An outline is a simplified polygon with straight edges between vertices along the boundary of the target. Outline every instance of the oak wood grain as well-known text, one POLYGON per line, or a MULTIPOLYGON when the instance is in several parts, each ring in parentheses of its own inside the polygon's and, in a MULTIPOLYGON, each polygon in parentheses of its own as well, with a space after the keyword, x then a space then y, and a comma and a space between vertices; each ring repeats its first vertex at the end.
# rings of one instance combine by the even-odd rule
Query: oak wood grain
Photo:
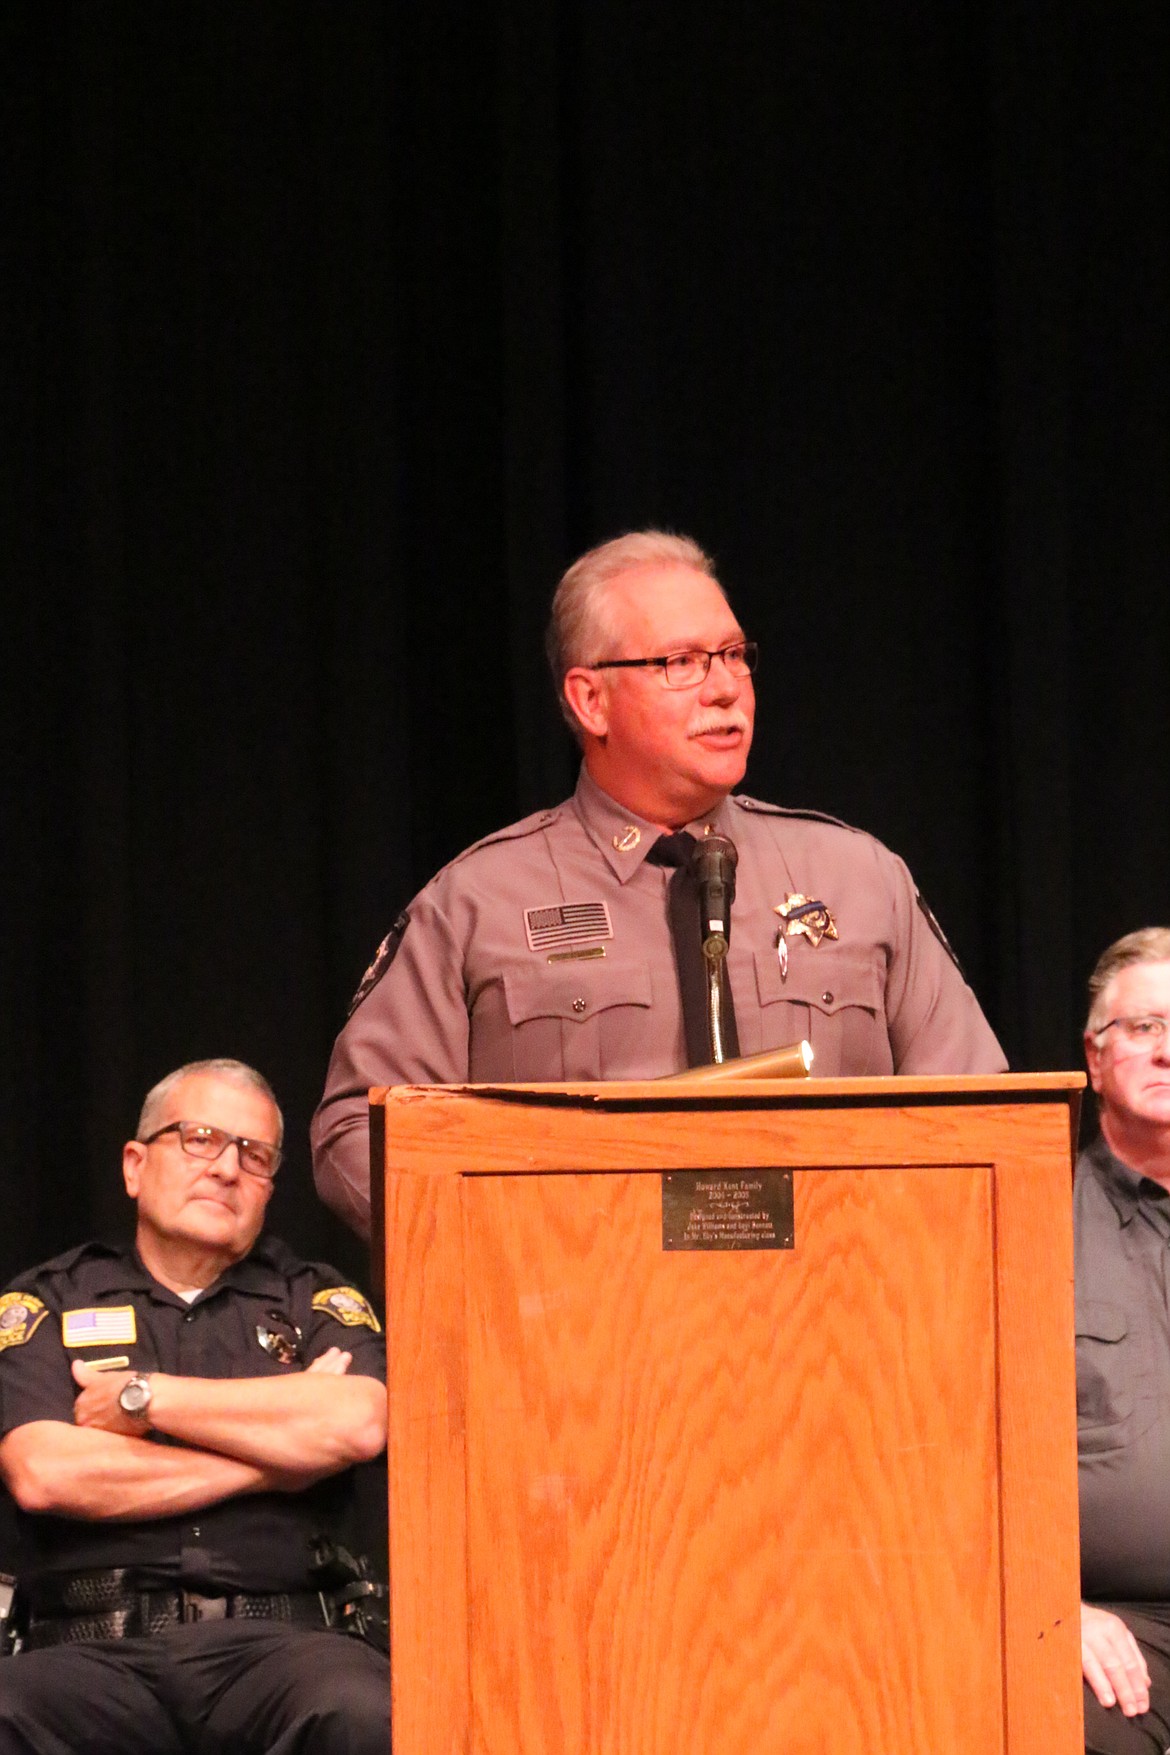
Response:
POLYGON ((466 1353, 461 1185, 453 1178, 423 1179, 390 1175, 386 1180, 386 1299, 389 1430, 388 1471, 392 1643, 392 1715, 395 1754, 460 1755, 466 1749, 469 1702, 466 1518, 466 1353))
POLYGON ((469 1379, 480 1387, 467 1412, 474 1747, 485 1751, 806 1752, 836 1748, 997 1751, 1001 1713, 990 1175, 986 1170, 911 1170, 884 1174, 799 1172, 794 1251, 663 1254, 658 1178, 644 1175, 477 1180, 468 1193, 469 1379), (949 1227, 959 1244, 944 1261, 936 1237, 949 1227))

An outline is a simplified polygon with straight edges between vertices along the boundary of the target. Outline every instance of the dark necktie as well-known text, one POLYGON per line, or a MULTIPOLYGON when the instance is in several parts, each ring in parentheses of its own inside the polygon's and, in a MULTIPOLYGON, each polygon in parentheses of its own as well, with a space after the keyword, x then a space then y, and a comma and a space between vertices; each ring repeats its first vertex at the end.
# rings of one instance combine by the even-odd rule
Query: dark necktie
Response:
MULTIPOLYGON (((669 883, 667 901, 682 1004, 688 1067, 712 1064, 708 1012, 706 959, 703 953, 699 898, 690 863, 697 839, 688 832, 660 836, 645 856, 648 863, 675 868, 669 883)), ((723 1043, 725 1059, 737 1058, 740 1054, 730 979, 725 960, 721 968, 723 1003, 723 1043)))

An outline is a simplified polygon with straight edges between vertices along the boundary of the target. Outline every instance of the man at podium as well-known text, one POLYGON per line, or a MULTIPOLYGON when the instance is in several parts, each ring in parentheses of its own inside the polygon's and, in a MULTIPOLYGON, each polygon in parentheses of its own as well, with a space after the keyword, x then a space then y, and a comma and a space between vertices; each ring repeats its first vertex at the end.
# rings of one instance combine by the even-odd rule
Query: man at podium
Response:
POLYGON ((1167 1293, 1167 1259, 1170 1242, 1170 928, 1148 928, 1123 937, 1103 953, 1089 981, 1090 1010, 1084 1039, 1090 1079, 1098 1098, 1100 1136, 1078 1159, 1075 1200, 1076 1331, 1082 1586, 1082 1651, 1087 1749, 1105 1755, 1162 1755, 1170 1745, 1170 1305, 1167 1293))
POLYGON ((815 812, 787 810, 739 794, 754 731, 756 646, 740 625, 704 551, 687 538, 646 530, 601 545, 571 566, 554 595, 547 645, 562 711, 584 755, 574 797, 485 838, 442 870, 398 918, 368 970, 335 1047, 313 1129, 315 1174, 322 1198, 363 1235, 369 1230, 367 1089, 379 1084, 650 1079, 710 1060, 755 1054, 807 1038, 820 1075, 999 1072, 1007 1063, 906 865, 872 837, 815 812), (734 884, 734 934, 727 930, 721 974, 727 1053, 706 1053, 695 992, 700 911, 692 899, 690 940, 679 886, 691 882, 696 842, 725 850, 734 884))

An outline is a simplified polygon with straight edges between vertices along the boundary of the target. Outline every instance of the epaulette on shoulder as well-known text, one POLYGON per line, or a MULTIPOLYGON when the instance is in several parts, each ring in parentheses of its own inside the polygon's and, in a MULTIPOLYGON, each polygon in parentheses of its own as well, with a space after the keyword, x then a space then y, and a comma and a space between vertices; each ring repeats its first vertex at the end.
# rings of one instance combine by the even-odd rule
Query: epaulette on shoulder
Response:
POLYGON ((254 1244, 248 1259, 260 1262, 278 1272, 288 1275, 311 1268, 316 1264, 305 1262, 279 1235, 264 1229, 254 1244))
POLYGON ((257 1260, 289 1278, 304 1275, 318 1278, 325 1283, 341 1283, 344 1277, 331 1263, 303 1258, 278 1235, 269 1231, 263 1231, 252 1249, 250 1259, 257 1260))
POLYGON ((766 815, 822 822, 860 835, 868 832, 826 813, 806 808, 783 807, 745 795, 733 795, 733 803, 749 811, 766 815))
POLYGON ((90 1241, 74 1247, 15 1276, 12 1283, 18 1285, 30 1285, 43 1276, 69 1272, 84 1260, 118 1255, 119 1251, 111 1245, 100 1241, 90 1241))
POLYGON ((565 808, 564 804, 540 811, 492 833, 475 842, 452 859, 450 865, 457 865, 485 848, 526 838, 550 827, 561 817, 565 808))

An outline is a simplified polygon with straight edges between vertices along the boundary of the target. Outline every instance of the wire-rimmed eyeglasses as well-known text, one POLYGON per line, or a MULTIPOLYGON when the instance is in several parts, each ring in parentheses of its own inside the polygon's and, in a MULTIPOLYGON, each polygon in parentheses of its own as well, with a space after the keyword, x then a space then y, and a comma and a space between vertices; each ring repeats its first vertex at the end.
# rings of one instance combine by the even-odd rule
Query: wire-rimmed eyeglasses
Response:
POLYGON ((731 677, 745 678, 755 671, 758 661, 758 643, 750 640, 734 642, 713 651, 698 649, 675 652, 665 656, 601 661, 585 667, 592 669, 627 668, 659 668, 666 686, 675 689, 685 689, 697 686, 706 680, 713 659, 720 658, 731 677))
POLYGON ((1170 1020, 1163 1016, 1152 1015, 1122 1016, 1113 1019, 1091 1032, 1098 1041, 1110 1030, 1118 1030, 1118 1040, 1124 1042, 1127 1048, 1134 1051, 1144 1050, 1153 1051, 1160 1050, 1166 1041, 1170 1020))

